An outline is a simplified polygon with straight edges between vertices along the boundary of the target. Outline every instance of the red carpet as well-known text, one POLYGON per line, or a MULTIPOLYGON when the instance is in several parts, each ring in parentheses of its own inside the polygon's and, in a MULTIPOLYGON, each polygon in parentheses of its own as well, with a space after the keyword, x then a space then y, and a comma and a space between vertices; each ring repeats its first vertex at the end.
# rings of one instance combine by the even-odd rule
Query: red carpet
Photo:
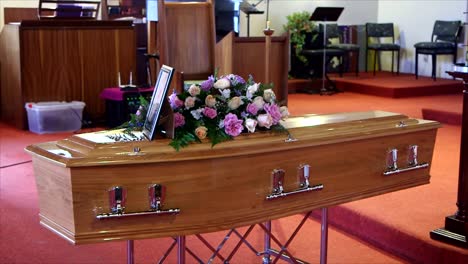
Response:
MULTIPOLYGON (((4 124, 0 123, 0 254, 0 263, 14 263, 29 264, 42 263, 46 264, 81 263, 111 264, 116 263, 126 263, 126 242, 112 242, 99 244, 75 246, 44 228, 39 224, 38 209, 38 200, 35 182, 29 155, 24 152, 24 147, 31 144, 60 139, 71 135, 71 133, 65 133, 46 135, 38 135, 25 131, 21 131, 4 124)), ((330 226, 329 230, 328 263, 344 264, 375 263, 386 264, 406 262, 330 226)), ((306 223, 289 248, 294 255, 309 262, 318 263, 320 255, 319 247, 320 241, 320 224, 312 219, 306 223)), ((172 242, 170 238, 135 240, 135 263, 156 263, 172 242)), ((284 243, 301 219, 301 214, 272 222, 273 230, 280 240, 284 243)), ((230 263, 248 264, 261 262, 261 257, 257 256, 243 244, 230 263)), ((206 263, 212 254, 193 236, 187 236, 187 247, 196 252, 206 263)), ((249 237, 249 241, 258 251, 262 251, 263 239, 263 233, 257 226, 249 237)), ((221 242, 227 231, 205 234, 204 238, 216 246, 221 242)), ((237 237, 232 235, 221 252, 225 258, 238 241, 237 237)), ((172 251, 165 263, 176 263, 175 251, 172 251)), ((187 263, 196 263, 195 259, 187 255, 187 263)), ((218 258, 212 263, 222 263, 218 258)), ((240 228, 241 233, 247 228, 240 228)))
MULTIPOLYGON (((330 221, 340 228, 372 243, 387 251, 409 260, 413 263, 468 263, 468 250, 444 244, 429 238, 429 232, 436 228, 443 227, 445 216, 455 213, 456 208, 455 204, 457 188, 460 130, 459 126, 444 125, 438 132, 435 151, 431 173, 431 184, 355 202, 332 208, 330 221)), ((383 110, 401 113, 414 117, 422 117, 422 108, 437 106, 450 108, 460 101, 459 96, 443 95, 394 99, 346 92, 328 96, 294 94, 289 96, 291 112, 296 114, 309 113, 323 113, 357 111, 363 111, 373 109, 383 110)))
MULTIPOLYGON (((402 74, 398 75, 387 72, 377 72, 375 76, 371 73, 360 72, 358 78, 352 73, 346 73, 342 78, 335 74, 330 74, 330 78, 336 82, 336 86, 340 91, 360 93, 384 97, 398 98, 435 95, 452 94, 460 93, 463 89, 463 84, 461 80, 445 79, 438 79, 435 81, 428 77, 420 76, 418 80, 411 74, 402 74)), ((322 84, 319 79, 292 79, 288 81, 288 89, 289 93, 304 92, 314 92, 318 93, 322 84)))
POLYGON ((332 78, 336 83, 337 88, 346 92, 353 92, 373 95, 385 97, 397 98, 434 95, 460 93, 463 89, 463 84, 461 80, 445 79, 441 79, 439 78, 435 81, 428 77, 420 77, 416 81, 414 74, 405 74, 401 73, 397 75, 390 72, 377 72, 375 76, 370 72, 360 72, 358 78, 352 73, 347 73, 341 78, 336 75, 332 75, 332 78))
MULTIPOLYGON (((331 227, 329 242, 329 263, 401 263, 403 258, 411 263, 468 263, 468 250, 455 247, 429 239, 429 231, 443 226, 445 216, 455 213, 456 189, 458 174, 458 166, 460 131, 460 126, 446 125, 439 130, 431 172, 431 184, 350 203, 330 208, 330 222, 340 230, 346 231, 348 236, 331 227), (384 250, 399 257, 393 257, 380 250, 384 250)), ((51 135, 39 136, 0 125, 0 159, 3 167, 0 171, 0 263, 125 263, 125 243, 121 242, 79 246, 73 246, 40 226, 38 222, 37 197, 31 163, 7 167, 3 165, 26 161, 30 158, 21 151, 28 144, 62 138, 67 135, 51 135)), ((347 92, 328 96, 293 94, 288 98, 291 114, 344 112, 353 111, 383 110, 401 113, 414 117, 422 117, 422 108, 434 108, 449 109, 461 101, 457 96, 445 95, 403 98, 396 99, 347 92)), ((304 229, 292 246, 293 251, 300 257, 310 262, 318 262, 320 225, 314 221, 309 221, 304 229)), ((136 263, 155 263, 170 242, 169 238, 136 241, 135 251, 136 263)), ((280 237, 285 238, 287 233, 292 231, 290 227, 300 220, 300 215, 274 221, 274 227, 280 237)), ((241 251, 231 263, 259 263, 260 259, 243 245, 241 251)), ((188 246, 197 250, 205 259, 211 254, 190 236, 188 246)), ((263 239, 262 234, 256 228, 251 241, 259 249, 263 239)), ((218 244, 225 232, 207 234, 207 239, 218 244)), ((175 263, 174 251, 167 263, 175 263)), ((227 244, 227 249, 232 248, 235 239, 227 244)), ((188 263, 194 263, 193 259, 188 258, 188 263)), ((213 263, 221 263, 218 259, 213 263)))

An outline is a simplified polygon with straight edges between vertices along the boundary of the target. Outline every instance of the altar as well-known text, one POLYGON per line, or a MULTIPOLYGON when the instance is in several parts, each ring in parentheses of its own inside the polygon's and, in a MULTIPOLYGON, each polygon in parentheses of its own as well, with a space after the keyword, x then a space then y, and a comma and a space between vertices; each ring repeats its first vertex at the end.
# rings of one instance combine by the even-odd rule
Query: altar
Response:
POLYGON ((282 122, 289 134, 266 132, 244 135, 212 147, 209 143, 193 144, 177 152, 169 144, 169 139, 158 139, 154 141, 138 140, 126 142, 115 141, 113 135, 119 131, 106 131, 75 135, 67 139, 28 146, 26 150, 32 155, 40 205, 40 223, 69 242, 77 244, 162 237, 183 237, 187 235, 211 232, 261 223, 288 216, 429 183, 429 176, 437 129, 441 126, 438 122, 411 118, 401 114, 378 111, 298 116, 282 122))

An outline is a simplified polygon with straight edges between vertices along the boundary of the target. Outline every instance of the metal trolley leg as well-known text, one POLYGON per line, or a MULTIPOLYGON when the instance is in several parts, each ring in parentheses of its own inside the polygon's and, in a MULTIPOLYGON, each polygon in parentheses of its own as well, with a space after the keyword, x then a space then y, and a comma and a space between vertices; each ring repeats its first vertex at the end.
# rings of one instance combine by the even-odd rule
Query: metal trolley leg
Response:
POLYGON ((128 240, 127 243, 127 264, 133 264, 134 262, 134 240, 128 240))
POLYGON ((269 252, 271 248, 271 239, 270 235, 271 231, 271 220, 266 222, 265 223, 265 228, 269 231, 264 233, 264 252, 265 252, 262 259, 262 263, 265 264, 269 264, 271 261, 269 252))
POLYGON ((178 236, 177 239, 177 263, 180 264, 185 264, 185 259, 186 241, 186 237, 184 236, 178 236))
POLYGON ((327 262, 327 256, 328 236, 328 208, 322 208, 321 227, 321 236, 320 255, 320 264, 326 264, 327 262))

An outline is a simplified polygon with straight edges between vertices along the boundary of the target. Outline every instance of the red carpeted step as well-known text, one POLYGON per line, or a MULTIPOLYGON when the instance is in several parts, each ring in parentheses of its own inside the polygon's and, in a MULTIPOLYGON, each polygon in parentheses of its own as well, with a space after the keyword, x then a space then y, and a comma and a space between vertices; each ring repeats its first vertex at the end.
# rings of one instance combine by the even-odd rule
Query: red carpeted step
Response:
POLYGON ((377 72, 375 76, 370 72, 367 73, 361 72, 358 77, 349 73, 340 78, 338 75, 331 75, 332 79, 336 82, 337 88, 340 90, 386 97, 398 98, 435 95, 460 93, 464 87, 462 81, 458 80, 438 78, 435 82, 432 78, 426 77, 421 77, 417 80, 413 74, 405 74, 401 73, 398 75, 387 72, 377 72))
POLYGON ((461 125, 462 123, 462 113, 460 112, 453 112, 435 109, 425 108, 423 108, 422 111, 423 118, 425 119, 438 121, 442 123, 454 125, 461 125))

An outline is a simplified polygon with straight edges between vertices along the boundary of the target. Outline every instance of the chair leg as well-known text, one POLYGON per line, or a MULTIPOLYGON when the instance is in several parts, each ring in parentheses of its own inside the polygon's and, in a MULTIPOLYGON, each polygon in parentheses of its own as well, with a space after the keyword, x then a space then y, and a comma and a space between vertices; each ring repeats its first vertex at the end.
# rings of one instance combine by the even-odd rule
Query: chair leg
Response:
POLYGON ((340 58, 339 74, 340 77, 343 77, 344 66, 343 55, 341 55, 340 58))
POLYGON ((416 50, 415 55, 415 76, 417 80, 418 78, 418 50, 416 50))
POLYGON ((432 77, 435 82, 436 80, 436 56, 434 53, 432 56, 432 77))
POLYGON ((357 58, 356 58, 355 62, 356 60, 356 76, 360 75, 359 74, 359 60, 360 56, 358 55, 360 55, 360 51, 358 50, 356 53, 357 58))
POLYGON ((374 50, 374 58, 373 73, 374 77, 376 73, 376 63, 378 58, 378 54, 377 50, 374 50))
POLYGON ((393 75, 394 69, 394 52, 392 49, 391 53, 392 51, 392 57, 391 62, 392 60, 391 68, 391 72, 393 75))
POLYGON ((397 53, 397 75, 399 75, 400 60, 400 50, 398 50, 397 53))
POLYGON ((369 50, 366 49, 365 64, 365 71, 367 74, 368 70, 368 54, 369 50))

